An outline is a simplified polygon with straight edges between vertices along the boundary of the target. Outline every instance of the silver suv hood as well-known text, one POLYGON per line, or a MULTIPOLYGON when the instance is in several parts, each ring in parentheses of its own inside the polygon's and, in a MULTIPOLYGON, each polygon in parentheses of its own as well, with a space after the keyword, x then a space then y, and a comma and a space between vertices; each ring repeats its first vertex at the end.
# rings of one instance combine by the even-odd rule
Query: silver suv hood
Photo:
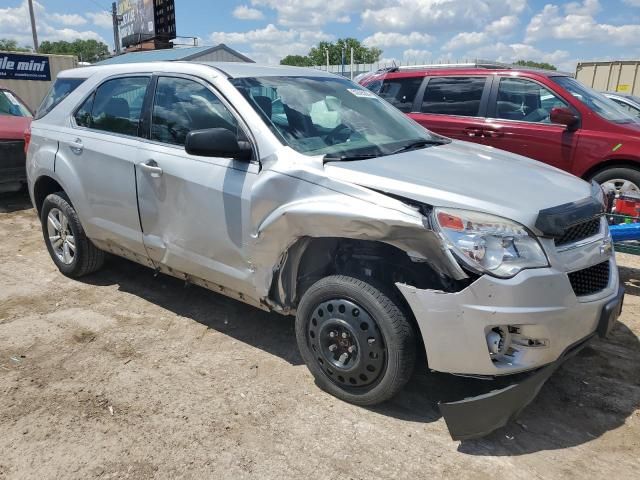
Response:
POLYGON ((459 141, 453 141, 449 144, 429 147, 394 155, 356 161, 329 162, 325 166, 326 173, 329 177, 436 206, 455 207, 482 211, 512 219, 532 229, 540 210, 588 198, 591 193, 590 185, 579 178, 555 168, 528 158, 490 147, 459 141))

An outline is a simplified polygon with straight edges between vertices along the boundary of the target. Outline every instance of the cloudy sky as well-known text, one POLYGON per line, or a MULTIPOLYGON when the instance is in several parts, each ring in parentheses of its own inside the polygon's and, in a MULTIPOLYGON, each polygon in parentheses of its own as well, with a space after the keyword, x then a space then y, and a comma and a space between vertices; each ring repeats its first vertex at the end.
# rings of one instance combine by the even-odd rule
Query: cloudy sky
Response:
MULTIPOLYGON (((547 61, 571 71, 578 60, 640 58, 640 0, 399 0, 176 0, 177 34, 199 37, 201 44, 225 43, 258 61, 276 63, 286 54, 304 54, 319 41, 351 36, 382 49, 385 60, 418 62, 478 58, 508 61, 527 59, 547 61)), ((35 6, 40 40, 71 40, 77 38, 93 38, 101 40, 113 47, 109 0, 37 0, 35 6)), ((0 38, 13 38, 27 46, 31 41, 26 0, 0 0, 0 38)))

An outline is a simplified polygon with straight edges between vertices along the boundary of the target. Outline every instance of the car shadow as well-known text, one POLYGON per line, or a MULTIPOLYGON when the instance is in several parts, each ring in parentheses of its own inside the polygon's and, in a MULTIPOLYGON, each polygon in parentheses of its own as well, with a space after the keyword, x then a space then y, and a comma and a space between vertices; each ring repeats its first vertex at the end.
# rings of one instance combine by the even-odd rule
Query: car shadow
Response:
POLYGON ((25 189, 18 192, 4 193, 0 193, 0 213, 12 213, 18 211, 27 210, 32 208, 31 200, 25 189))
MULTIPOLYGON (((640 405, 640 342, 634 333, 620 321, 606 340, 595 340, 555 372, 536 398, 523 412, 517 420, 481 439, 463 441, 458 446, 458 451, 468 455, 515 456, 540 451, 566 448, 586 443, 624 424, 640 405)), ((152 270, 117 257, 110 257, 102 271, 85 277, 81 281, 98 286, 117 285, 120 290, 137 296, 161 307, 281 358, 293 365, 303 364, 297 349, 293 317, 265 312, 237 301, 162 274, 155 276, 152 270)), ((432 423, 442 418, 437 403, 478 395, 494 388, 491 382, 429 372, 424 356, 418 359, 416 371, 404 390, 390 401, 367 409, 379 414, 417 423, 432 423)))
POLYGON ((82 282, 100 286, 117 284, 121 291, 135 295, 176 314, 185 317, 230 336, 237 340, 254 346, 279 357, 294 365, 302 365, 302 360, 297 349, 295 335, 294 318, 274 313, 269 313, 241 302, 164 274, 155 275, 153 270, 121 258, 109 255, 104 268, 93 274, 80 278, 82 282))

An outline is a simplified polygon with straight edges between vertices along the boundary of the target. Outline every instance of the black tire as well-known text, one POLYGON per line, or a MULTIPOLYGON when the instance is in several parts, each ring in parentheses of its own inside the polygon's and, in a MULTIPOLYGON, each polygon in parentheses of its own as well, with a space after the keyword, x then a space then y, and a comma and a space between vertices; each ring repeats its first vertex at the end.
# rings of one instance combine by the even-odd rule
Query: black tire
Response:
POLYGON ((104 262, 105 254, 100 250, 88 239, 80 222, 78 216, 66 194, 62 192, 57 192, 46 196, 41 211, 41 221, 44 239, 51 257, 61 273, 69 277, 77 278, 96 271, 101 268, 104 262), (53 242, 49 239, 48 222, 49 214, 55 208, 64 214, 68 222, 68 226, 74 236, 75 250, 71 263, 66 263, 58 256, 54 250, 53 242))
POLYGON ((415 363, 416 341, 414 329, 400 308, 382 291, 366 282, 349 276, 335 275, 320 279, 306 291, 298 306, 296 320, 296 334, 298 346, 305 362, 320 387, 329 393, 350 403, 366 406, 381 403, 396 395, 411 377, 415 363), (334 357, 355 346, 357 351, 349 360, 349 371, 334 357), (338 333, 339 340, 345 333, 344 345, 338 346, 330 335, 338 333))
POLYGON ((634 184, 640 190, 640 170, 629 167, 611 167, 613 168, 608 168, 599 172, 592 177, 592 180, 594 180, 601 185, 606 183, 611 180, 617 179, 622 180, 626 180, 634 184))

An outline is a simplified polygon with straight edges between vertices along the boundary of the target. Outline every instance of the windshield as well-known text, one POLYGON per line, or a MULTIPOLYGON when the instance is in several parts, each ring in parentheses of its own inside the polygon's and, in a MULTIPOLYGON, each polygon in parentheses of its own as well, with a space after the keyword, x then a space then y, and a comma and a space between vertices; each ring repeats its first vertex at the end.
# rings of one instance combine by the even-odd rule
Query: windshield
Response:
POLYGON ((23 117, 27 117, 31 118, 32 115, 28 108, 11 92, 4 90, 0 90, 0 115, 5 115, 23 117))
POLYGON ((370 157, 386 155, 413 148, 421 148, 433 143, 445 143, 449 140, 429 132, 381 99, 362 87, 342 78, 322 77, 270 77, 240 78, 230 80, 282 141, 297 151, 307 155, 324 155, 338 159, 370 157))
POLYGON ((571 77, 559 76, 551 79, 564 88, 575 97, 598 115, 607 120, 617 123, 629 123, 636 122, 636 119, 621 108, 615 102, 583 84, 571 77))

